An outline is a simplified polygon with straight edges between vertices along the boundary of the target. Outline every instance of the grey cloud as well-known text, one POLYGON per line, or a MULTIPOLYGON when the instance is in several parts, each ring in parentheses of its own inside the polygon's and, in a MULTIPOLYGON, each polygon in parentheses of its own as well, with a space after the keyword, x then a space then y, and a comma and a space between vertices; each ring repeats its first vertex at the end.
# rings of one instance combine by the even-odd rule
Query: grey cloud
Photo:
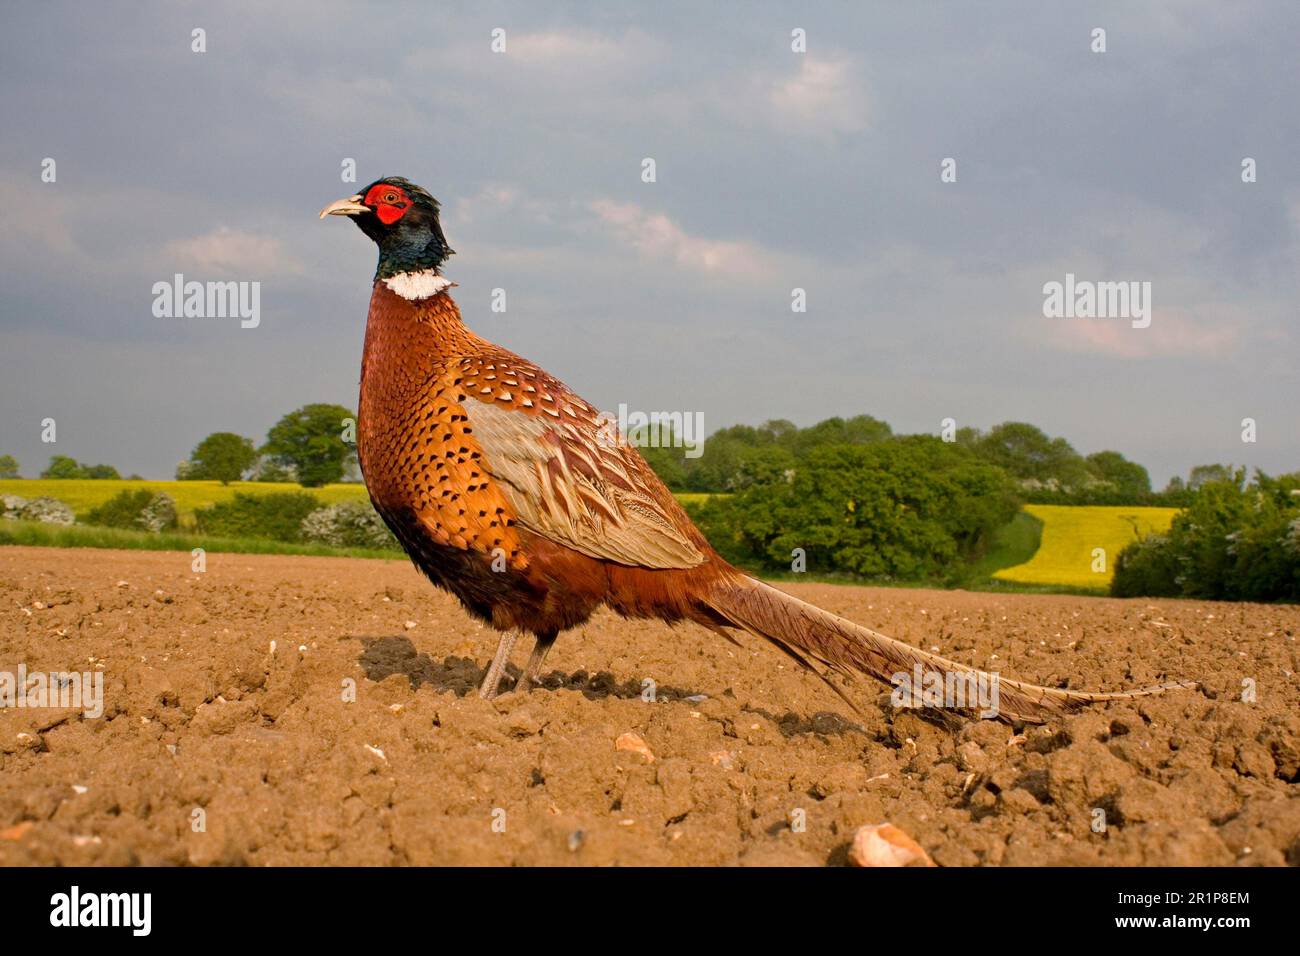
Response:
POLYGON ((905 430, 934 430, 945 416, 978 425, 1026 418, 1090 451, 1112 446, 1148 465, 1158 481, 1202 461, 1231 460, 1283 471, 1300 466, 1300 434, 1293 424, 1300 188, 1293 109, 1295 8, 1283 3, 1058 6, 938 4, 868 8, 847 4, 656 5, 615 11, 603 5, 243 4, 42 5, 8 10, 0 69, 7 95, 0 100, 0 250, 6 266, 0 297, 0 446, 34 475, 52 450, 38 441, 40 417, 60 416, 60 452, 162 477, 209 431, 227 427, 258 437, 281 413, 310 400, 353 402, 373 250, 355 230, 314 221, 321 204, 347 192, 339 163, 355 157, 361 181, 396 172, 422 182, 443 200, 449 237, 459 253, 446 267, 471 325, 546 365, 599 406, 703 410, 707 425, 870 412, 905 430), (1153 282, 1157 309, 1149 332, 1054 324, 1041 316, 1041 284, 1065 273, 1153 282), (194 270, 264 282, 259 329, 152 318, 150 284, 194 270), (1260 420, 1260 444, 1243 447, 1237 433, 1242 416, 1260 420), (501 25, 515 44, 505 56, 489 52, 489 30, 501 25), (1088 30, 1107 27, 1109 53, 1088 53, 1088 30), (807 29, 807 57, 789 52, 791 27, 807 29), (509 313, 487 310, 493 287, 509 289, 509 313), (808 289, 809 312, 789 313, 791 287, 808 289), (1241 157, 1258 159, 1259 183, 1240 183, 1241 157), (939 183, 939 160, 957 158, 958 183, 939 183), (641 157, 657 158, 659 182, 639 182, 641 157), (43 156, 58 159, 58 183, 39 182, 43 156), (193 26, 208 30, 208 53, 188 51, 193 26))

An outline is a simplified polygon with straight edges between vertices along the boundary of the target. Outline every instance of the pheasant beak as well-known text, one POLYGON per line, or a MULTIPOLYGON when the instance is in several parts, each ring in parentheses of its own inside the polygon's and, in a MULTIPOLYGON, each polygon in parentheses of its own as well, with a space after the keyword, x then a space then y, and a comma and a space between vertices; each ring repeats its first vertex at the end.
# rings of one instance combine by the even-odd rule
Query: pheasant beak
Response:
POLYGON ((322 209, 319 215, 320 220, 330 215, 337 215, 356 216, 370 211, 369 207, 361 203, 362 197, 359 193, 350 197, 334 201, 322 209))

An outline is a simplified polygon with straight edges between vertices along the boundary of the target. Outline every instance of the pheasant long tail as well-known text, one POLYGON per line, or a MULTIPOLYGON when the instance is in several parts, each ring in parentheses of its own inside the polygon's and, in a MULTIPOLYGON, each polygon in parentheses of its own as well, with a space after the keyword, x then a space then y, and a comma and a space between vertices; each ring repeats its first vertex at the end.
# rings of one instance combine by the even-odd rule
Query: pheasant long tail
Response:
POLYGON ((997 688, 996 717, 1006 722, 1042 723, 1056 716, 1074 712, 1094 703, 1153 695, 1171 689, 1197 687, 1194 682, 1173 682, 1116 693, 1091 693, 1044 687, 1000 677, 919 649, 836 616, 749 577, 738 575, 720 579, 706 594, 703 602, 735 626, 769 640, 802 662, 809 657, 845 675, 862 674, 890 684, 900 684, 899 674, 911 678, 917 667, 930 679, 932 675, 936 686, 971 686, 972 681, 992 682, 997 688))

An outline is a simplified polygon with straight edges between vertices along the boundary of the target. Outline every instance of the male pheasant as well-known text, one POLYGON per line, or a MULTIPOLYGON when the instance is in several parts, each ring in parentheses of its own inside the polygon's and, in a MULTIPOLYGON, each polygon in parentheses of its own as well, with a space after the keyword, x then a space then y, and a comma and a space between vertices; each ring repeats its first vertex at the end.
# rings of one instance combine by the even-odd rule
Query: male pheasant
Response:
POLYGON ((483 697, 494 697, 518 634, 533 634, 536 644, 519 685, 530 690, 558 633, 582 624, 602 604, 627 617, 696 622, 729 638, 726 628, 743 629, 768 640, 806 667, 814 660, 847 676, 865 674, 886 682, 919 666, 930 674, 997 680, 1000 718, 1037 723, 1094 702, 1151 694, 1180 683, 1109 694, 1080 693, 996 678, 856 625, 772 588, 737 570, 718 556, 638 452, 616 436, 599 411, 535 365, 467 329, 439 267, 452 254, 440 226, 438 202, 426 191, 403 178, 390 176, 324 208, 319 216, 348 215, 379 247, 362 362, 357 443, 360 464, 372 502, 419 569, 436 585, 455 594, 470 613, 504 633, 480 689, 483 697))

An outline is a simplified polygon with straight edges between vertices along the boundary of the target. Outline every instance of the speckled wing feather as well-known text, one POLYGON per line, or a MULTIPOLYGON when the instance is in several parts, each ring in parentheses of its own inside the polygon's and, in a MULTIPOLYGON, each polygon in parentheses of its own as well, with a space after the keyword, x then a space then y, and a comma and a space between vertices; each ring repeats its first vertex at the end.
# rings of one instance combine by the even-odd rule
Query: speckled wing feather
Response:
POLYGON ((618 437, 617 426, 533 364, 505 352, 497 355, 464 359, 461 363, 462 387, 468 397, 464 405, 474 437, 484 452, 484 464, 504 494, 520 526, 588 556, 647 569, 690 568, 701 564, 706 556, 692 539, 690 522, 643 458, 618 437))

